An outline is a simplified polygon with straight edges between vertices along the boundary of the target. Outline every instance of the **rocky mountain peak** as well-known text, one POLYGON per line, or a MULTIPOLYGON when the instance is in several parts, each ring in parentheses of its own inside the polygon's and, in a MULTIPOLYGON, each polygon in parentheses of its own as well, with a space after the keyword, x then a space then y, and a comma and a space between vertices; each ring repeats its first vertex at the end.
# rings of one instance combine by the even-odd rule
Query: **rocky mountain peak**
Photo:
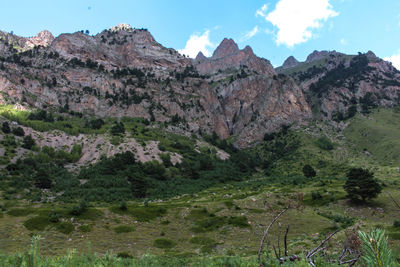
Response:
POLYGON ((254 55, 254 53, 251 47, 247 45, 242 51, 248 55, 254 55))
POLYGON ((295 57, 291 56, 289 56, 284 62, 282 66, 283 69, 294 67, 299 64, 299 62, 295 57))
POLYGON ((45 47, 50 46, 54 39, 55 39, 51 32, 50 32, 47 30, 43 30, 34 37, 28 38, 26 44, 27 47, 41 46, 45 47))
POLYGON ((315 50, 308 56, 305 62, 310 62, 321 59, 330 55, 336 55, 341 54, 335 51, 336 50, 330 51, 325 51, 327 50, 319 51, 315 50))
POLYGON ((212 58, 220 58, 228 56, 236 53, 240 51, 239 50, 238 46, 234 41, 233 39, 229 39, 225 38, 220 44, 214 52, 212 58))
POLYGON ((207 59, 201 51, 197 54, 197 55, 195 59, 195 61, 200 62, 201 62, 207 59))
POLYGON ((111 26, 110 31, 114 32, 123 31, 132 31, 133 29, 130 24, 122 23, 112 27, 111 26))

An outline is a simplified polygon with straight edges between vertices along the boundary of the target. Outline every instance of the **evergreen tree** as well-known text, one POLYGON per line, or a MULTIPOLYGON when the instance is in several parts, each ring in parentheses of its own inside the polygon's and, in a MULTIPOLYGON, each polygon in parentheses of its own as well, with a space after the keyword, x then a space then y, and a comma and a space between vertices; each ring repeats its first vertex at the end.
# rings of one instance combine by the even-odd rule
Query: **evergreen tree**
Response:
POLYGON ((35 141, 34 140, 31 136, 32 135, 29 135, 24 137, 22 145, 21 145, 23 148, 30 149, 35 145, 35 141))
POLYGON ((308 164, 304 165, 304 166, 302 170, 305 177, 310 178, 315 177, 316 175, 316 173, 312 166, 311 166, 308 164))
POLYGON ((349 197, 354 200, 361 198, 364 203, 368 199, 376 198, 382 190, 381 186, 374 177, 374 174, 368 170, 360 168, 352 168, 347 175, 347 180, 344 186, 345 191, 347 192, 349 197))
POLYGON ((2 127, 2 131, 6 134, 10 133, 11 131, 10 127, 8 122, 3 122, 2 127))

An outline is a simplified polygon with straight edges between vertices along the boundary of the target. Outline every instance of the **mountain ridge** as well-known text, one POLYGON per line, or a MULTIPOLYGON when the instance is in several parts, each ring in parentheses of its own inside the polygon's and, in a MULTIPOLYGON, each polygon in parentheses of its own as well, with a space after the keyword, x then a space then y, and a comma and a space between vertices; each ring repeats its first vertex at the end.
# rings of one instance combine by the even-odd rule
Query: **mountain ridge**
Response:
MULTIPOLYGON (((313 118, 340 121, 346 119, 349 112, 362 112, 364 105, 394 106, 399 102, 400 75, 390 64, 369 53, 356 56, 349 56, 333 51, 313 51, 304 63, 294 59, 284 70, 280 68, 274 69, 268 60, 256 56, 249 45, 240 50, 234 40, 225 38, 209 58, 200 53, 195 59, 186 58, 173 49, 163 47, 146 29, 135 29, 125 23, 91 36, 81 32, 59 35, 50 43, 23 50, 17 49, 2 38, 0 42, 0 89, 3 103, 16 102, 39 108, 46 106, 68 109, 101 117, 141 117, 161 122, 170 120, 174 115, 185 121, 180 126, 189 133, 215 132, 222 138, 234 137, 237 147, 247 147, 263 139, 264 135, 278 130, 283 126, 308 124, 313 118), (335 77, 351 69, 353 73, 338 83, 335 77), (297 72, 293 71, 305 64, 314 64, 313 66, 297 72)), ((50 40, 49 34, 43 33, 44 39, 50 40)))

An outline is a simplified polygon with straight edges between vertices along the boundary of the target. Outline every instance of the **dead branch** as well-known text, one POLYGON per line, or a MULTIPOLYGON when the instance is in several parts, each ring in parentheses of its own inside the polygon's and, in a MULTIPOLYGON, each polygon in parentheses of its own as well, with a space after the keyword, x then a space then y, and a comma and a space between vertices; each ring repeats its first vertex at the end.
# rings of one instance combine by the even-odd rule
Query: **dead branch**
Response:
POLYGON ((392 200, 399 209, 400 211, 400 204, 395 200, 391 194, 387 192, 387 193, 392 200))
POLYGON ((310 264, 310 265, 315 266, 315 265, 312 258, 315 254, 324 249, 326 247, 323 247, 326 242, 336 234, 340 230, 337 230, 331 234, 316 247, 314 249, 307 253, 306 258, 310 264))
POLYGON ((287 237, 289 230, 289 226, 291 225, 288 225, 286 229, 285 235, 284 238, 284 249, 285 257, 289 256, 288 255, 287 244, 287 237))
POLYGON ((284 214, 289 208, 290 207, 287 207, 284 209, 277 215, 275 217, 268 226, 265 230, 262 237, 259 248, 258 253, 257 260, 259 264, 259 266, 262 266, 261 261, 261 255, 264 245, 266 238, 268 234, 269 230, 274 223, 278 220, 280 216, 284 214))

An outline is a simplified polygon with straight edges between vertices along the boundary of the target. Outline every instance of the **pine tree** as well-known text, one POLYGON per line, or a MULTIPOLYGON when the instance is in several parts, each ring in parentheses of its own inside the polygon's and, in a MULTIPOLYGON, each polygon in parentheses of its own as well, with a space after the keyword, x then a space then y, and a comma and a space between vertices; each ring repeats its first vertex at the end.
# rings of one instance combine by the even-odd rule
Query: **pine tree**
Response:
POLYGON ((374 177, 374 174, 368 170, 360 168, 352 168, 347 175, 347 180, 344 186, 344 188, 348 195, 351 199, 356 200, 360 197, 364 203, 368 199, 376 198, 382 190, 381 186, 374 177))
POLYGON ((315 177, 316 175, 316 173, 312 166, 311 166, 307 164, 306 166, 305 164, 302 170, 305 177, 310 178, 315 177))

